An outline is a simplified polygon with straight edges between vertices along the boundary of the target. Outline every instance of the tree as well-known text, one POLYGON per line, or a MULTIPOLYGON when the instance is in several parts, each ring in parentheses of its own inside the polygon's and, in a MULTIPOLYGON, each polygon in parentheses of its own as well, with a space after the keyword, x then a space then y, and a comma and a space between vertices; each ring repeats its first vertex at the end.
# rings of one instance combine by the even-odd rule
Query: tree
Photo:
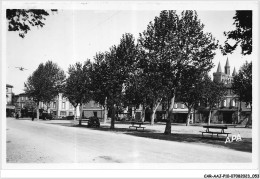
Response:
POLYGON ((150 115, 152 125, 154 124, 155 114, 156 111, 161 102, 164 95, 163 92, 160 87, 160 84, 162 80, 158 73, 156 73, 152 70, 148 70, 148 68, 153 66, 149 63, 149 61, 147 55, 142 49, 138 48, 138 53, 136 66, 134 72, 135 73, 131 73, 129 79, 127 80, 125 93, 125 97, 126 103, 127 105, 132 104, 130 105, 137 106, 142 105, 142 121, 144 121, 145 117, 145 112, 146 108, 150 108, 152 112, 150 115))
POLYGON ((183 102, 188 109, 188 114, 186 120, 186 126, 190 125, 189 124, 189 118, 192 108, 193 110, 197 103, 198 104, 202 97, 202 91, 201 89, 203 85, 203 81, 205 76, 205 74, 201 74, 201 72, 197 70, 195 66, 191 66, 183 71, 184 72, 180 80, 180 84, 181 84, 177 89, 177 97, 179 101, 183 102))
POLYGON ((45 64, 41 63, 38 67, 33 73, 33 74, 28 77, 27 82, 23 85, 25 85, 25 91, 28 95, 30 97, 36 102, 37 106, 37 119, 39 119, 39 102, 42 102, 49 103, 62 91, 66 76, 65 75, 63 70, 59 68, 57 64, 56 64, 51 61, 47 61, 45 64))
POLYGON ((196 11, 183 11, 180 16, 174 11, 162 11, 158 17, 155 17, 154 22, 150 22, 147 28, 147 30, 140 34, 140 43, 144 49, 150 56, 149 61, 152 67, 148 66, 147 68, 152 73, 157 73, 161 80, 158 86, 165 96, 166 94, 168 99, 171 99, 170 104, 168 107, 168 117, 164 134, 171 134, 171 111, 172 113, 177 88, 180 84, 180 79, 184 72, 182 71, 188 66, 196 66, 203 73, 208 71, 213 67, 212 60, 215 54, 213 51, 217 48, 217 44, 211 34, 203 32, 204 25, 198 19, 196 11))
MULTIPOLYGON (((49 14, 46 10, 42 9, 7 9, 6 12, 6 17, 8 21, 8 31, 19 31, 19 36, 23 38, 24 38, 28 31, 32 29, 29 27, 35 26, 39 27, 43 27, 45 24, 44 22, 49 14)), ((52 9, 51 12, 57 11, 56 9, 52 9)))
POLYGON ((35 102, 31 100, 27 100, 24 105, 24 109, 28 110, 26 111, 31 111, 32 112, 32 116, 36 115, 34 114, 36 109, 37 109, 37 106, 35 102))
POLYGON ((133 72, 133 69, 136 58, 137 51, 133 36, 130 34, 124 34, 122 37, 118 46, 112 46, 109 52, 102 53, 98 53, 94 58, 95 62, 93 66, 91 74, 92 84, 93 90, 94 88, 93 95, 94 100, 104 106, 106 104, 112 112, 111 126, 109 127, 112 129, 114 128, 115 116, 116 107, 123 105, 124 101, 124 96, 125 86, 126 82, 129 78, 130 73, 133 72))
MULTIPOLYGON (((248 63, 247 61, 241 68, 239 71, 239 73, 234 76, 232 83, 232 89, 234 93, 235 94, 237 95, 240 101, 246 102, 246 105, 250 105, 251 107, 251 114, 252 112, 252 62, 248 63)), ((248 124, 246 126, 249 124, 250 120, 248 120, 248 124)))
MULTIPOLYGON (((91 64, 90 60, 87 60, 83 65, 79 62, 74 65, 70 65, 68 72, 69 75, 67 79, 66 78, 66 83, 64 89, 64 96, 68 98, 70 102, 74 107, 75 109, 75 113, 74 117, 76 117, 76 109, 79 104, 80 108, 80 119, 82 116, 82 107, 83 103, 88 103, 92 98, 92 93, 90 88, 91 84, 90 76, 90 72, 92 64, 91 64)), ((80 126, 81 124, 81 119, 80 121, 80 126)))
POLYGON ((223 48, 222 46, 222 52, 223 54, 232 53, 237 47, 239 44, 241 47, 241 54, 243 55, 247 55, 251 54, 252 50, 252 10, 238 10, 233 18, 235 20, 233 24, 236 26, 236 29, 232 31, 224 32, 224 34, 227 38, 227 39, 223 48), (231 44, 230 39, 231 40, 235 41, 233 45, 231 44))
POLYGON ((212 111, 214 107, 218 107, 219 103, 224 100, 226 95, 227 95, 227 90, 224 83, 215 81, 212 81, 210 77, 208 76, 204 78, 204 80, 203 84, 201 88, 202 92, 202 100, 207 107, 208 107, 209 111, 208 121, 208 125, 210 125, 210 123, 212 111))

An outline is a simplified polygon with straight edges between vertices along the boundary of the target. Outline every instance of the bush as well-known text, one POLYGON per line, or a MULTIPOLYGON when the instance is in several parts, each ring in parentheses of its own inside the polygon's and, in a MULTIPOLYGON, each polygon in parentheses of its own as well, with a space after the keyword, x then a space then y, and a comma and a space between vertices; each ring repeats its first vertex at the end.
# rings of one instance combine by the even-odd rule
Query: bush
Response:
POLYGON ((91 118, 90 116, 88 123, 88 127, 100 127, 100 123, 98 118, 94 116, 92 116, 91 118))
POLYGON ((52 120, 54 118, 52 114, 46 113, 42 113, 40 117, 38 118, 45 120, 47 119, 52 120))

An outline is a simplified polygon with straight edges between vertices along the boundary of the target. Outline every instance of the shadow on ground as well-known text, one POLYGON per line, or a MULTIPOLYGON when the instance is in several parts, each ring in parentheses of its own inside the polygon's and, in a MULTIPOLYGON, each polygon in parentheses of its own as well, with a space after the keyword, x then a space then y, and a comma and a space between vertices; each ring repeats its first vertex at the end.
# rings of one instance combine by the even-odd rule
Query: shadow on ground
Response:
POLYGON ((226 138, 224 137, 218 137, 220 138, 214 137, 202 137, 201 134, 175 134, 165 135, 161 133, 141 132, 143 133, 127 133, 128 135, 132 135, 134 136, 150 138, 155 139, 172 141, 179 142, 193 143, 200 144, 208 144, 213 146, 227 148, 245 152, 252 152, 252 139, 250 138, 242 138, 242 141, 234 141, 231 143, 226 143, 225 145, 226 138))
POLYGON ((234 141, 230 143, 225 143, 226 139, 226 137, 222 136, 218 138, 215 136, 212 138, 211 136, 207 136, 203 137, 202 136, 201 134, 186 134, 174 133, 169 135, 165 135, 155 130, 149 130, 147 129, 143 131, 144 130, 139 130, 137 131, 133 129, 123 128, 118 128, 112 129, 111 130, 109 126, 102 126, 99 128, 88 128, 87 125, 82 124, 84 125, 79 126, 78 124, 66 123, 49 123, 52 124, 70 127, 87 128, 91 130, 106 131, 118 133, 121 133, 138 137, 142 137, 161 140, 180 142, 191 143, 202 145, 206 144, 214 147, 218 147, 231 149, 239 151, 248 152, 252 152, 252 139, 250 138, 242 138, 242 141, 234 141))

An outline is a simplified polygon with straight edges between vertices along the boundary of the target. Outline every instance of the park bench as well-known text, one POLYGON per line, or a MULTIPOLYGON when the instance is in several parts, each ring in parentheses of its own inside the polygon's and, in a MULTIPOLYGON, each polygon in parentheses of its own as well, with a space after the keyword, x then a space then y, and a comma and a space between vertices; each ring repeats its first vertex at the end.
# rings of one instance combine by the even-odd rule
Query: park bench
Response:
POLYGON ((203 136, 204 136, 203 134, 211 134, 211 137, 213 137, 213 134, 216 134, 218 138, 220 134, 221 135, 227 135, 227 138, 229 134, 230 134, 232 133, 228 133, 224 131, 224 130, 228 128, 226 125, 206 125, 208 126, 203 126, 203 128, 206 128, 206 131, 202 131, 202 137, 203 136), (213 131, 209 131, 209 129, 221 129, 221 131, 219 132, 213 131))
POLYGON ((143 131, 145 127, 142 127, 142 126, 144 123, 143 122, 133 121, 131 122, 131 126, 128 127, 130 128, 135 128, 136 130, 139 129, 143 129, 143 131))
POLYGON ((84 119, 77 117, 76 120, 80 123, 78 124, 82 124, 82 122, 88 122, 90 120, 88 118, 84 118, 86 119, 82 118, 84 119))

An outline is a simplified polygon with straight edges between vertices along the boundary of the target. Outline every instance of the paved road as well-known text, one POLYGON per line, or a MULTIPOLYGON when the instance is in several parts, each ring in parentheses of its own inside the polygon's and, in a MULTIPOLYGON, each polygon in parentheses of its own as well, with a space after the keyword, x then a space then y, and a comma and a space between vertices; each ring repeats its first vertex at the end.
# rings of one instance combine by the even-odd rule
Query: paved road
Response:
POLYGON ((10 163, 167 163, 190 163, 207 162, 211 163, 218 162, 237 162, 241 163, 246 162, 251 162, 252 154, 233 150, 200 145, 169 141, 165 141, 138 137, 104 131, 98 131, 85 128, 68 127, 58 125, 48 124, 41 122, 26 120, 18 120, 11 118, 7 118, 7 162, 10 163))

